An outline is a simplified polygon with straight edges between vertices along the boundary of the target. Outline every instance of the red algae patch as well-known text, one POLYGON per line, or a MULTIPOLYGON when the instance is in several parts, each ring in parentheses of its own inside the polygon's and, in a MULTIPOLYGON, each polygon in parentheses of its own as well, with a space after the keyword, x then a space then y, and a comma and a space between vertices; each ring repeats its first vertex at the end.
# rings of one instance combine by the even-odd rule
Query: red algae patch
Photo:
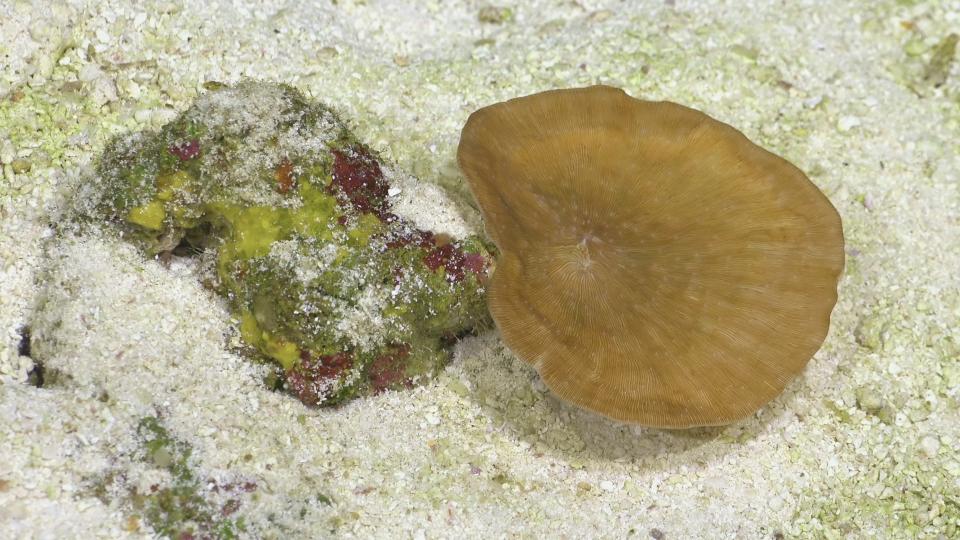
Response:
POLYGON ((286 384, 289 391, 305 404, 310 405, 319 405, 329 398, 331 388, 335 388, 341 377, 345 376, 354 363, 352 356, 348 353, 341 353, 316 357, 311 357, 305 350, 301 355, 301 361, 296 365, 287 371, 286 384))
POLYGON ((332 151, 334 159, 332 175, 333 179, 331 190, 346 198, 356 211, 363 213, 373 213, 382 219, 386 218, 387 207, 386 198, 389 190, 389 186, 376 159, 362 146, 355 145, 346 149, 332 151))
POLYGON ((194 159, 200 155, 200 143, 195 138, 187 141, 171 145, 169 148, 170 153, 176 156, 181 161, 186 161, 194 159))

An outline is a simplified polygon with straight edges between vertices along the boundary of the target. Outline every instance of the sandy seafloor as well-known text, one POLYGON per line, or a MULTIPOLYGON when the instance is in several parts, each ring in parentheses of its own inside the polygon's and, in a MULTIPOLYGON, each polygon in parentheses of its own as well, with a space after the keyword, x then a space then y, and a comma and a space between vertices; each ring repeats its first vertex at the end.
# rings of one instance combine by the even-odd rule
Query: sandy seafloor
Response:
MULTIPOLYGON (((952 538, 960 537, 960 157, 960 66, 932 75, 928 67, 938 42, 960 28, 960 2, 908 1, 499 1, 509 11, 501 22, 481 22, 482 1, 428 1, 242 2, 101 1, 55 3, 0 0, 0 443, 0 538, 150 537, 155 533, 120 491, 95 494, 95 480, 111 473, 142 487, 164 482, 164 469, 138 458, 137 422, 159 413, 171 435, 192 447, 190 468, 211 483, 253 482, 257 490, 237 495, 247 536, 287 538, 952 538), (730 427, 666 432, 618 425, 552 399, 531 369, 503 349, 495 332, 462 342, 449 368, 435 381, 407 392, 392 392, 319 411, 263 387, 260 368, 230 351, 234 324, 220 302, 198 284, 188 264, 166 268, 109 237, 56 238, 50 226, 110 135, 162 125, 187 106, 207 80, 232 82, 246 76, 288 82, 339 110, 359 135, 399 168, 462 196, 464 187, 454 159, 460 128, 470 112, 489 103, 550 88, 604 83, 622 87, 636 97, 676 101, 705 111, 803 168, 843 216, 848 259, 830 334, 802 376, 753 417, 730 427), (61 375, 41 389, 26 383, 32 360, 17 353, 21 326, 46 324, 49 338, 31 353, 61 375)), ((432 199, 416 203, 428 215, 447 203, 432 199)), ((201 495, 220 505, 224 494, 202 489, 201 495)))

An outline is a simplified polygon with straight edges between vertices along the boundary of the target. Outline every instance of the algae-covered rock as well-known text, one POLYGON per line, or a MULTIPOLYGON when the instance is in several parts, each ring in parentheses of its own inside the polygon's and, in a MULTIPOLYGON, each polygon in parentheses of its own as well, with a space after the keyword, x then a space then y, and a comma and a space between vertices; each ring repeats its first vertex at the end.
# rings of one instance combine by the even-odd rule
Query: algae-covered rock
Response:
POLYGON ((282 366, 287 388, 307 404, 332 404, 360 394, 409 385, 421 376, 433 373, 445 360, 450 339, 485 322, 487 317, 482 296, 490 255, 478 237, 454 238, 420 229, 390 211, 390 180, 377 156, 355 139, 331 109, 310 101, 292 87, 247 81, 234 87, 215 86, 184 113, 157 132, 136 133, 113 140, 99 161, 99 180, 84 188, 80 213, 87 219, 107 220, 150 255, 166 257, 173 253, 203 253, 208 264, 210 285, 227 298, 239 321, 244 342, 282 366))

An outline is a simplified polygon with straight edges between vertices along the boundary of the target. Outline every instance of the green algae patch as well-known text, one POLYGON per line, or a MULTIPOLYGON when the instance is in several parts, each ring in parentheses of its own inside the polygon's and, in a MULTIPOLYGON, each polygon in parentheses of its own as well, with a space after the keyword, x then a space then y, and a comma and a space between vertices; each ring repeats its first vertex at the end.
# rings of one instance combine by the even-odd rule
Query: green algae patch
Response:
POLYGON ((241 337, 252 350, 281 366, 286 389, 308 405, 331 405, 357 396, 407 387, 437 372, 449 357, 449 347, 455 337, 489 324, 483 294, 491 255, 479 237, 456 239, 421 229, 390 211, 390 184, 379 157, 354 137, 330 108, 307 100, 299 91, 286 85, 246 82, 236 86, 214 85, 182 114, 161 129, 121 136, 109 143, 99 162, 96 181, 82 189, 76 205, 82 222, 108 222, 150 256, 169 257, 199 254, 204 281, 227 299, 239 323, 241 337))
POLYGON ((915 22, 909 20, 901 23, 901 27, 908 32, 902 47, 903 55, 901 59, 889 67, 889 71, 896 81, 908 89, 918 97, 931 97, 937 94, 937 89, 944 89, 949 80, 951 69, 955 62, 956 51, 960 38, 956 32, 950 32, 942 35, 936 43, 932 45, 925 32, 921 32, 915 22))
MULTIPOLYGON (((172 438, 157 417, 145 417, 139 424, 138 433, 144 440, 143 459, 170 474, 170 483, 164 486, 151 486, 148 493, 133 492, 130 498, 135 512, 139 512, 155 531, 170 538, 179 538, 200 536, 224 539, 237 538, 245 529, 242 518, 231 519, 223 517, 235 513, 241 503, 236 499, 230 499, 220 507, 203 496, 204 487, 191 468, 189 462, 191 447, 185 443, 172 438)), ((249 492, 256 488, 252 483, 248 483, 239 490, 249 492)))
POLYGON ((960 38, 957 33, 951 33, 940 41, 936 47, 925 71, 924 78, 925 82, 936 87, 943 85, 947 79, 951 65, 953 62, 958 42, 960 38))
POLYGON ((246 536, 247 527, 240 511, 245 503, 256 497, 257 483, 247 480, 221 480, 201 477, 191 462, 192 446, 172 436, 159 417, 150 416, 140 419, 136 431, 140 444, 131 457, 145 467, 141 474, 154 480, 147 485, 138 478, 130 478, 122 471, 113 471, 93 481, 91 494, 106 502, 122 500, 129 515, 125 527, 131 532, 139 531, 141 521, 150 526, 155 534, 169 538, 206 538, 228 540, 246 536))
POLYGON ((49 88, 33 88, 26 86, 16 92, 15 96, 0 100, 0 126, 3 126, 4 134, 18 147, 30 147, 34 149, 31 166, 50 167, 62 166, 73 161, 64 151, 69 147, 68 141, 79 134, 85 126, 81 123, 74 121, 77 117, 103 117, 102 111, 94 105, 85 101, 76 102, 65 98, 63 93, 49 88))

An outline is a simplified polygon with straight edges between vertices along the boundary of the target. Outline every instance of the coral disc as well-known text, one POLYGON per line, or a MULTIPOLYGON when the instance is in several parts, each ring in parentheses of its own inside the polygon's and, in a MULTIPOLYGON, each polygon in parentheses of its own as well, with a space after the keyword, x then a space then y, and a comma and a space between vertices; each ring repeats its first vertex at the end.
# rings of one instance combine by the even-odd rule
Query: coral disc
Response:
POLYGON ((747 416, 779 394, 819 348, 826 335, 844 261, 841 219, 832 204, 797 167, 752 143, 737 130, 698 111, 674 103, 637 100, 615 87, 595 87, 550 91, 496 104, 473 112, 463 129, 457 157, 479 204, 488 233, 502 252, 489 285, 488 305, 506 344, 521 358, 535 367, 553 393, 579 406, 619 420, 650 426, 675 428, 725 424, 747 416))

